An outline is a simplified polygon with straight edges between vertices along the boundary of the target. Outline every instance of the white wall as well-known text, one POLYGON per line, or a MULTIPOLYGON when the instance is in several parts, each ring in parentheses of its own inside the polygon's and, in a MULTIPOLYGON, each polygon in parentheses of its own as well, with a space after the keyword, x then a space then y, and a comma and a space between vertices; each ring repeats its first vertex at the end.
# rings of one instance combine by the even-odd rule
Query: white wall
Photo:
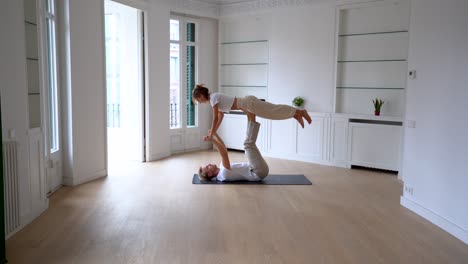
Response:
MULTIPOLYGON (((200 30, 199 34, 200 42, 198 63, 199 77, 199 83, 204 83, 208 87, 217 87, 218 81, 218 20, 206 18, 200 18, 200 30)), ((199 104, 199 118, 200 135, 203 136, 207 134, 207 130, 211 128, 212 114, 211 107, 207 104, 199 104)), ((201 148, 204 149, 211 147, 211 143, 202 141, 201 148)))
POLYGON ((413 187, 413 192, 404 192, 401 203, 468 243, 468 210, 466 204, 468 200, 468 120, 466 116, 468 109, 467 71, 468 67, 468 2, 464 0, 413 0, 411 9, 409 62, 409 69, 417 70, 416 79, 407 81, 406 120, 416 120, 416 128, 406 128, 404 142, 403 178, 406 187, 413 187))
POLYGON ((335 4, 315 4, 278 9, 274 10, 271 15, 270 41, 269 87, 268 98, 271 102, 278 103, 291 104, 292 99, 297 96, 303 96, 305 103, 304 107, 309 111, 320 112, 331 112, 333 105, 333 92, 334 74, 333 76, 335 41, 335 4))
POLYGON ((155 160, 170 155, 169 134, 169 78, 169 25, 170 11, 169 6, 159 3, 155 0, 148 5, 147 20, 147 25, 148 45, 147 49, 148 67, 148 81, 147 94, 148 106, 147 117, 148 125, 147 136, 149 139, 147 160, 155 160))
POLYGON ((104 35, 104 21, 103 17, 104 11, 103 1, 86 0, 82 1, 64 1, 69 21, 63 33, 69 42, 64 44, 67 51, 66 61, 62 68, 69 71, 61 83, 65 98, 70 98, 64 105, 66 112, 63 119, 63 125, 69 128, 64 130, 63 141, 67 154, 64 158, 64 164, 67 169, 64 175, 64 184, 74 185, 103 176, 107 174, 105 135, 105 78, 104 35))
POLYGON ((26 72, 25 33, 23 1, 11 0, 7 0, 1 2, 0 15, 0 32, 1 36, 0 47, 0 85, 2 128, 2 132, 3 140, 15 140, 19 143, 18 156, 19 189, 20 193, 20 207, 21 225, 29 221, 29 215, 31 212, 31 198, 29 176, 29 155, 28 147, 29 141, 27 133, 29 127, 26 72), (15 132, 15 138, 10 138, 8 132, 13 129, 15 132))
MULTIPOLYGON (((268 100, 274 103, 279 103, 291 105, 292 100, 297 96, 302 96, 305 100, 304 108, 311 112, 330 113, 333 109, 334 62, 335 44, 335 4, 318 4, 284 8, 274 10, 271 15, 270 40, 270 56, 268 90, 268 100)), ((279 155, 295 157, 296 148, 295 144, 297 133, 295 127, 295 120, 291 121, 273 121, 270 129, 271 141, 268 155, 278 156, 279 155)), ((320 124, 316 122, 313 126, 320 124)))

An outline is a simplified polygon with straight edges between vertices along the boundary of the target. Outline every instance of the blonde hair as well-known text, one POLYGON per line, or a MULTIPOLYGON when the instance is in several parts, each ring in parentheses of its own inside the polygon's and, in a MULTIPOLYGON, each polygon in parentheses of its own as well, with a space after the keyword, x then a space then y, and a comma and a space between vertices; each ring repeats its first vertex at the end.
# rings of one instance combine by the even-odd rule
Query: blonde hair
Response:
POLYGON ((209 181, 210 179, 207 174, 206 172, 203 172, 202 167, 200 167, 198 172, 198 176, 200 180, 205 181, 209 181))

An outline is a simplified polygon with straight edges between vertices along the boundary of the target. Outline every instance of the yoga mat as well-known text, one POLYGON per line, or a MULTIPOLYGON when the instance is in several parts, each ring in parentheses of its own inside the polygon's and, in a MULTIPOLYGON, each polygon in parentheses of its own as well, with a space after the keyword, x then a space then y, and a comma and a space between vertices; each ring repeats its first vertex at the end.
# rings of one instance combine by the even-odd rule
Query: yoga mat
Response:
POLYGON ((260 181, 214 181, 216 180, 208 181, 202 181, 198 178, 198 174, 193 174, 192 184, 245 184, 252 185, 250 184, 259 185, 311 185, 312 183, 303 175, 269 175, 260 181))

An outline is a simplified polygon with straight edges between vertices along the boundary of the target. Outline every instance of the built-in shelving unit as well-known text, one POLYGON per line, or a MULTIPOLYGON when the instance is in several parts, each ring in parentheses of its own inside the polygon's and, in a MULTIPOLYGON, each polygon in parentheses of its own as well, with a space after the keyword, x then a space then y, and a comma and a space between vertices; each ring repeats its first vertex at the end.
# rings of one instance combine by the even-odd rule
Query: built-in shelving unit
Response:
POLYGON ((407 65, 409 14, 409 0, 395 0, 391 1, 373 2, 339 7, 337 11, 337 48, 335 99, 335 112, 332 119, 332 145, 331 156, 332 160, 348 167, 355 165, 398 171, 400 166, 401 140, 404 111, 407 65), (376 97, 385 101, 379 116, 375 116, 373 102, 376 97))
POLYGON ((221 22, 220 27, 221 32, 220 39, 220 59, 219 63, 220 75, 220 79, 219 88, 220 92, 234 96, 238 96, 253 95, 263 99, 267 98, 268 80, 268 66, 269 62, 268 41, 262 33, 258 34, 260 29, 255 26, 262 26, 253 21, 225 20, 221 22), (250 23, 251 27, 247 31, 242 25, 242 23, 250 23))
MULTIPOLYGON (((261 99, 268 99, 269 49, 269 35, 268 30, 270 23, 268 16, 263 16, 254 16, 223 18, 219 22, 219 92, 237 97, 242 97, 248 95, 253 95, 261 99)), ((244 138, 238 136, 245 134, 247 124, 245 115, 240 111, 232 111, 224 116, 222 125, 219 127, 218 132, 223 139, 228 148, 233 149, 244 150, 244 138)), ((260 130, 257 142, 257 145, 262 151, 264 138, 266 128, 260 130)), ((257 122, 263 123, 262 119, 258 117, 257 122)))
POLYGON ((373 115, 374 111, 372 100, 378 98, 385 101, 381 111, 381 116, 392 116, 403 117, 404 101, 406 83, 408 38, 408 5, 403 1, 395 1, 395 3, 375 3, 362 5, 358 8, 343 8, 339 10, 338 15, 339 22, 337 38, 338 46, 335 112, 348 114, 373 115))

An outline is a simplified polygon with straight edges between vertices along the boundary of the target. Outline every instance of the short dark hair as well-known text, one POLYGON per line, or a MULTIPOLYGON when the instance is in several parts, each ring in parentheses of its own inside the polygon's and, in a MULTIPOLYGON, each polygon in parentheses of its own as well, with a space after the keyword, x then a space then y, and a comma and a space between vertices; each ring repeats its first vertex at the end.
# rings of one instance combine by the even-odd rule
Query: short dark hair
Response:
POLYGON ((192 100, 199 98, 201 95, 205 96, 206 99, 210 99, 209 89, 202 84, 197 84, 193 90, 192 93, 192 100))

